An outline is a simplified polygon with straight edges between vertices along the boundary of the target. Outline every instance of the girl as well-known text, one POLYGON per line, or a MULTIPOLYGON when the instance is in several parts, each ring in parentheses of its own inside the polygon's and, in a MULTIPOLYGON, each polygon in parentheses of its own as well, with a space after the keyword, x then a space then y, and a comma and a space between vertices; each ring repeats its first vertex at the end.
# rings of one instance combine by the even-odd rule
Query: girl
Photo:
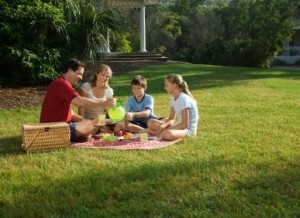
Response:
POLYGON ((148 132, 157 136, 165 140, 173 140, 186 137, 191 137, 197 135, 197 127, 199 118, 197 105, 195 100, 189 91, 187 83, 183 80, 182 76, 177 74, 169 74, 165 79, 164 87, 167 93, 171 95, 170 103, 171 105, 169 117, 167 119, 161 120, 150 119, 148 122, 148 132), (174 123, 177 115, 179 121, 175 125, 174 123))

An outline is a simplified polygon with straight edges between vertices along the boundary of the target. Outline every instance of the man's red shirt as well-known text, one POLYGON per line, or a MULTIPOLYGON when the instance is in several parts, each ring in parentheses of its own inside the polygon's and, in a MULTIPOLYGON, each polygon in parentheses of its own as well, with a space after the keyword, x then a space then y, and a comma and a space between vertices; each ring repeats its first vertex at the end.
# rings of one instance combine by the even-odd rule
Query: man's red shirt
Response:
POLYGON ((79 95, 69 82, 66 80, 62 76, 52 82, 48 87, 47 92, 45 96, 41 111, 40 120, 41 123, 52 122, 70 122, 71 120, 72 112, 72 108, 71 101, 76 97, 79 95))

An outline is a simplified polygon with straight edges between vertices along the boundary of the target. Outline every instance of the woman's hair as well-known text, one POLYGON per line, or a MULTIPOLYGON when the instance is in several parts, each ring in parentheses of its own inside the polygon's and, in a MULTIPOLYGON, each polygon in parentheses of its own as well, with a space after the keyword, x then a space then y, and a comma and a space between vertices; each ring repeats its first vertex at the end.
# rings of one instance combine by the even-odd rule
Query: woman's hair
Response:
POLYGON ((138 75, 134 77, 131 82, 131 86, 133 85, 137 85, 143 87, 141 88, 147 89, 147 83, 146 79, 142 76, 140 75, 138 75))
MULTIPOLYGON (((104 72, 108 72, 112 77, 112 72, 111 68, 107 65, 105 64, 101 64, 96 70, 91 80, 91 85, 92 87, 96 86, 97 79, 97 75, 100 73, 104 72)), ((105 88, 108 88, 109 86, 108 80, 107 79, 105 86, 105 88)))
POLYGON ((181 91, 185 93, 194 99, 194 98, 190 92, 187 84, 183 79, 181 75, 177 74, 171 74, 165 77, 165 79, 169 81, 169 82, 173 84, 177 84, 178 88, 182 90, 181 91))

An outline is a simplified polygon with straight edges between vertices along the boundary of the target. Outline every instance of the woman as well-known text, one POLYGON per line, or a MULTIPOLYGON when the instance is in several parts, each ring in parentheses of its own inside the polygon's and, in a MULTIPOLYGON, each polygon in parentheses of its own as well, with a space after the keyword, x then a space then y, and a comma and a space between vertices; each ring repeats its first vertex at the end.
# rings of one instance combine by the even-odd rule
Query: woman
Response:
MULTIPOLYGON (((90 82, 86 82, 82 84, 80 92, 80 95, 84 97, 90 98, 96 100, 103 100, 108 99, 113 97, 113 90, 109 85, 109 80, 112 76, 112 72, 111 68, 107 65, 103 64, 101 64, 97 69, 90 82)), ((107 109, 107 108, 102 107, 92 108, 86 109, 88 108, 79 107, 79 109, 78 113, 85 118, 89 119, 93 119, 97 118, 99 114, 105 114, 107 109)))

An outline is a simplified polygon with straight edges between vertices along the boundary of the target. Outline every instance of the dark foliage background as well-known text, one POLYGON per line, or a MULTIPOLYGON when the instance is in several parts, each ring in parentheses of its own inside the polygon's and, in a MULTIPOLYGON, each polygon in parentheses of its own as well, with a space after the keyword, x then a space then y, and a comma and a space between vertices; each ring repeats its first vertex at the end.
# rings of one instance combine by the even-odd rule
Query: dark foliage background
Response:
MULTIPOLYGON (((108 33, 110 35, 110 51, 125 52, 139 51, 139 9, 119 10, 104 10, 103 1, 95 0, 0 0, 0 68, 0 85, 45 85, 60 73, 60 67, 64 60, 71 57, 79 58, 94 64, 100 59, 107 48, 108 33)), ((296 13, 299 6, 299 0, 163 0, 159 5, 150 5, 146 7, 146 20, 147 50, 151 52, 162 53, 174 60, 205 64, 260 67, 268 67, 272 65, 274 56, 282 51, 282 41, 291 39, 294 31, 296 13)))

